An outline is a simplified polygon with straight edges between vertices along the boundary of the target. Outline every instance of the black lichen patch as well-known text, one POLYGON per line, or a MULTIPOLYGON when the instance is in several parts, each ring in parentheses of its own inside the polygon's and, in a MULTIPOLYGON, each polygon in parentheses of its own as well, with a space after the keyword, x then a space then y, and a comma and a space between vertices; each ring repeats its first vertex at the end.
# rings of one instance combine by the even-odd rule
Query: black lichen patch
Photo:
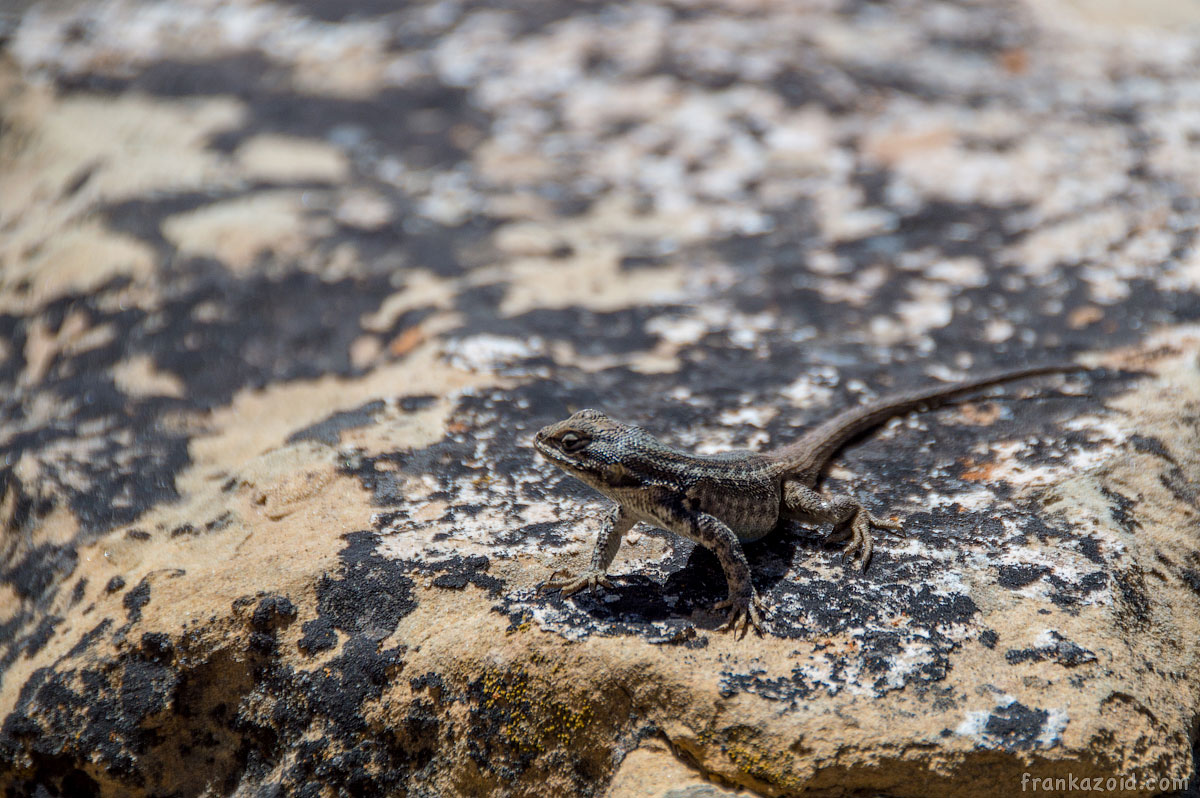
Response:
POLYGON ((1050 570, 1048 566, 1040 565, 1001 565, 999 569, 998 583, 1003 587, 1014 589, 1022 588, 1037 581, 1050 570))
POLYGON ((97 667, 60 666, 39 669, 21 690, 14 710, 6 717, 0 730, 0 761, 14 767, 19 760, 32 761, 37 781, 56 781, 52 775, 61 768, 64 756, 82 765, 89 761, 98 763, 106 775, 133 786, 143 782, 138 758, 149 753, 157 741, 154 732, 142 726, 144 720, 167 709, 179 677, 170 666, 146 657, 140 649, 121 655, 117 660, 97 667))
POLYGON ((1046 577, 1053 589, 1050 595, 1051 601, 1060 608, 1072 614, 1077 614, 1081 605, 1089 598, 1089 594, 1103 590, 1108 587, 1110 580, 1110 572, 1106 570, 1098 570, 1086 574, 1076 582, 1070 581, 1052 573, 1046 577))
POLYGON ((1152 622, 1151 604, 1145 581, 1145 576, 1141 567, 1136 565, 1114 572, 1111 578, 1115 591, 1117 620, 1122 627, 1130 631, 1144 628, 1152 622))
POLYGON ((110 618, 106 618, 82 636, 78 642, 74 645, 66 655, 68 659, 77 657, 87 650, 100 639, 104 637, 113 626, 115 622, 110 618))
POLYGON ((1065 667, 1074 667, 1096 661, 1097 657, 1094 653, 1063 637, 1056 632, 1050 632, 1050 641, 1044 645, 1023 649, 1011 649, 1005 652, 1006 660, 1011 664, 1029 662, 1052 661, 1065 667))
POLYGON ((215 143, 220 149, 233 150, 248 138, 261 133, 285 133, 289 135, 339 141, 353 150, 391 153, 415 168, 448 167, 463 159, 467 152, 456 143, 463 138, 444 134, 457 125, 483 130, 488 120, 462 89, 448 86, 432 79, 419 83, 383 89, 368 98, 342 98, 287 90, 290 80, 288 68, 251 51, 239 57, 225 56, 209 61, 154 61, 130 78, 97 80, 88 85, 68 87, 115 93, 133 91, 162 97, 233 96, 244 101, 251 114, 243 126, 223 134, 215 143))
POLYGON ((122 602, 126 610, 127 618, 130 623, 137 623, 142 618, 142 609, 149 603, 151 595, 151 589, 149 577, 145 577, 123 597, 122 602))
POLYGON ((722 672, 720 686, 721 695, 728 698, 740 693, 751 693, 769 699, 782 702, 790 702, 810 697, 819 686, 812 683, 799 668, 795 668, 790 676, 767 677, 765 670, 756 669, 745 673, 722 672))
POLYGON ((1049 714, 1046 710, 1030 708, 1016 700, 1005 706, 994 709, 985 722, 982 732, 983 739, 991 746, 1010 750, 1030 750, 1039 747, 1041 737, 1045 733, 1049 714))
POLYGON ((1108 487, 1101 486, 1100 491, 1109 501, 1109 513, 1113 520, 1126 533, 1132 534, 1142 525, 1137 520, 1134 513, 1135 501, 1108 487))
MULTIPOLYGON (((473 335, 483 333, 515 337, 524 340, 534 335, 553 340, 570 340, 576 345, 578 354, 586 356, 612 355, 651 350, 658 338, 646 330, 646 321, 671 309, 663 306, 646 305, 632 308, 601 312, 575 307, 563 309, 541 309, 531 310, 517 316, 505 318, 494 316, 492 311, 481 317, 476 315, 472 324, 461 333, 473 335)), ((469 293, 460 298, 459 306, 466 313, 477 310, 474 306, 478 297, 469 293)), ((488 301, 486 305, 490 309, 495 303, 488 301)))
POLYGON ((416 412, 432 406, 437 400, 436 396, 425 394, 420 395, 413 395, 401 397, 398 401, 398 406, 405 412, 416 412))
POLYGON ((31 659, 43 648, 53 635, 57 626, 62 622, 63 618, 57 615, 48 615, 40 619, 37 625, 24 641, 24 656, 31 659))
POLYGON ((160 632, 149 632, 142 635, 140 648, 143 655, 149 660, 163 664, 168 664, 172 661, 175 651, 170 638, 167 634, 160 632))
POLYGON ((44 602, 54 585, 72 574, 78 559, 74 550, 69 546, 42 544, 30 550, 19 560, 6 569, 0 570, 0 583, 9 585, 20 599, 36 604, 44 602))
POLYGON ((158 367, 185 380, 189 402, 203 408, 226 404, 238 390, 247 387, 260 388, 272 383, 332 374, 349 375, 359 373, 349 359, 349 344, 362 333, 359 317, 376 309, 387 290, 382 279, 343 279, 329 282, 303 272, 287 272, 281 276, 255 275, 237 280, 221 267, 200 264, 187 287, 163 307, 160 313, 145 319, 131 332, 137 337, 145 336, 142 348, 154 358, 158 367), (197 319, 196 307, 207 304, 221 308, 218 317, 197 319))
POLYGON ((269 632, 289 624, 297 617, 297 609, 293 602, 285 596, 270 595, 262 598, 255 609, 251 619, 252 627, 261 632, 269 632))
POLYGON ((375 400, 352 410, 337 412, 326 419, 304 428, 290 435, 287 440, 288 443, 310 440, 333 446, 339 443, 341 431, 367 426, 374 422, 375 417, 385 406, 384 400, 375 400))
POLYGON ((360 636, 377 641, 392 634, 399 620, 416 609, 412 580, 406 575, 404 564, 377 553, 378 536, 370 530, 346 534, 348 545, 339 555, 342 565, 337 577, 323 576, 317 585, 318 617, 305 623, 302 628, 304 635, 299 644, 302 651, 310 655, 332 648, 337 644, 337 630, 353 638, 360 636))
MULTIPOLYGON (((247 623, 242 630, 193 628, 177 639, 160 632, 145 632, 134 645, 122 646, 114 659, 93 661, 87 653, 113 626, 110 618, 91 630, 54 668, 41 668, 23 687, 15 709, 0 726, 0 770, 10 768, 27 783, 46 789, 82 785, 75 767, 97 770, 125 789, 153 794, 199 794, 217 787, 229 792, 238 783, 279 777, 278 794, 305 794, 306 786, 330 779, 357 794, 386 794, 401 788, 415 764, 425 765, 434 757, 441 722, 431 707, 413 707, 401 728, 374 728, 366 710, 403 671, 403 647, 383 649, 379 643, 401 615, 412 610, 411 583, 391 562, 375 553, 376 536, 368 532, 349 535, 339 577, 317 586, 321 613, 348 636, 343 650, 312 673, 284 664, 276 636, 296 618, 297 608, 288 597, 271 594, 235 601, 235 614, 245 610, 247 623), (182 763, 180 770, 163 766, 165 762, 182 763), (291 752, 281 772, 285 752, 291 752)), ((139 584, 128 595, 149 597, 149 591, 139 584)))
POLYGON ((465 557, 457 557, 423 566, 419 569, 441 573, 433 579, 432 584, 436 587, 459 590, 463 589, 470 583, 488 591, 490 595, 495 596, 499 594, 504 585, 502 581, 486 573, 490 563, 487 557, 480 555, 465 557))
POLYGON ((1173 465, 1178 463, 1170 453, 1165 443, 1160 439, 1148 436, 1137 434, 1129 435, 1128 441, 1129 445, 1136 451, 1152 455, 1160 458, 1173 465))

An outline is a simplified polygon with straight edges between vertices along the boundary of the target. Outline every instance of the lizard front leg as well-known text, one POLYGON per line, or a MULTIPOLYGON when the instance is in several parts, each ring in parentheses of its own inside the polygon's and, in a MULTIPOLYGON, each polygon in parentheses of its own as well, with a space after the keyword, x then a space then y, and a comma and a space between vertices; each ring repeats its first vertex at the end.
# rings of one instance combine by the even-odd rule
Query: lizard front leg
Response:
POLYGON ((899 522, 879 518, 871 513, 856 499, 846 496, 828 498, 799 481, 789 479, 783 483, 783 515, 788 518, 833 523, 834 531, 827 540, 836 542, 850 538, 850 542, 844 551, 844 557, 851 558, 856 554, 860 555, 861 571, 866 570, 873 552, 871 526, 897 531, 902 528, 899 522))
MULTIPOLYGON (((563 596, 569 596, 585 588, 590 588, 594 593, 598 584, 611 589, 613 584, 608 580, 606 573, 617 553, 624 536, 636 523, 636 519, 626 511, 623 505, 618 505, 614 508, 611 518, 598 537, 589 568, 575 577, 568 576, 563 579, 551 579, 542 586, 543 590, 560 589, 563 596)), ((559 572, 555 572, 552 577, 556 576, 559 572)))

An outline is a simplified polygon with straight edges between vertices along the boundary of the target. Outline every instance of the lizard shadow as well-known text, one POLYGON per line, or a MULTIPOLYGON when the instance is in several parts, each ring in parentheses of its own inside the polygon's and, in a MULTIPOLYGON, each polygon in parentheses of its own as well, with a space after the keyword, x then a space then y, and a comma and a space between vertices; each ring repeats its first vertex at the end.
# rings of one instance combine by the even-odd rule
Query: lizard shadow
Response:
MULTIPOLYGON (((600 624, 635 625, 656 622, 674 622, 684 626, 699 620, 698 626, 715 629, 725 621, 726 611, 712 612, 712 606, 727 597, 727 582, 717 556, 704 547, 665 532, 650 531, 670 539, 674 552, 658 568, 663 575, 657 579, 644 572, 612 575, 613 587, 595 595, 586 592, 576 595, 575 607, 600 624)), ((797 557, 806 558, 820 550, 836 551, 835 547, 825 543, 825 534, 819 530, 794 524, 786 524, 761 540, 743 545, 754 585, 760 595, 767 595, 788 575, 797 557)))

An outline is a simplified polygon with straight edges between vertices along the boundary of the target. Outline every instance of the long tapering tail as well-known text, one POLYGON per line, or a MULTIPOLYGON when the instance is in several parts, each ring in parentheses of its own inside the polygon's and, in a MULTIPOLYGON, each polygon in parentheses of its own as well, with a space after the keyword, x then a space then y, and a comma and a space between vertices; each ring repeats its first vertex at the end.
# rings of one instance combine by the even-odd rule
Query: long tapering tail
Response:
POLYGON ((834 454, 851 439, 891 418, 922 406, 936 407, 954 398, 994 385, 1039 375, 1086 370, 1084 366, 1072 363, 1058 363, 991 373, 974 379, 947 385, 937 385, 896 394, 871 403, 846 409, 808 431, 792 443, 767 453, 786 462, 787 469, 809 482, 815 481, 820 471, 834 454))

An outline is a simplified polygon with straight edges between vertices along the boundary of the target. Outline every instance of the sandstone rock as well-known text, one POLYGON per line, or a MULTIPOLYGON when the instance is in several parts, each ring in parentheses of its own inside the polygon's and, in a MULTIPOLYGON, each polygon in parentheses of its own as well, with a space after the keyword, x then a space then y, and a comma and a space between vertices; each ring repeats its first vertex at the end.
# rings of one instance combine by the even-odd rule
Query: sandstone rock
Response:
POLYGON ((1132 34, 1105 4, 827 7, 780 4, 482 9, 467 5, 129 3, 31 6, 7 35, 0 80, 0 786, 7 795, 565 795, 656 796, 1071 793, 1083 780, 1117 794, 1179 793, 1193 777, 1200 605, 1200 348, 1195 181, 1196 22, 1179 10, 1150 9, 1132 34), (768 611, 763 638, 716 633, 725 582, 712 555, 662 533, 639 529, 613 565, 615 589, 566 599, 537 589, 555 569, 581 566, 607 513, 605 502, 534 455, 532 432, 582 406, 597 406, 698 452, 778 444, 837 409, 899 387, 1068 356, 1095 370, 1021 384, 877 429, 838 455, 826 483, 905 521, 905 538, 880 540, 870 571, 847 570, 819 531, 790 525, 746 551, 768 611))

